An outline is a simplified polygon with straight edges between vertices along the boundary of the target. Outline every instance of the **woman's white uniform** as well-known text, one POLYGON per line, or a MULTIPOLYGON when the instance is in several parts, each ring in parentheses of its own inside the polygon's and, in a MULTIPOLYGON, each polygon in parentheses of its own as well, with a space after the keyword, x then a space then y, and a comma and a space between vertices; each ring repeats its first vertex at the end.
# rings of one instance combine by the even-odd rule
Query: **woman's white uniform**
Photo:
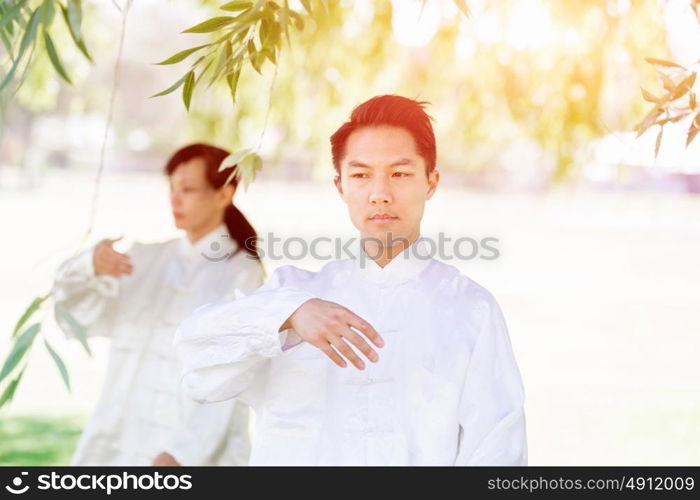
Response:
MULTIPOLYGON (((182 465, 245 465, 250 451, 248 431, 249 407, 235 400, 211 404, 198 404, 182 394, 180 388, 180 370, 172 344, 174 333, 180 321, 200 305, 233 297, 236 288, 250 292, 263 284, 263 268, 244 251, 236 252, 238 245, 229 235, 225 224, 221 225, 193 245, 186 237, 153 244, 135 243, 128 252, 133 266, 133 273, 119 278, 95 274, 92 259, 94 247, 63 263, 57 272, 54 293, 55 302, 62 305, 84 326, 89 336, 109 336, 112 340, 110 357, 103 389, 96 409, 81 437, 72 460, 73 465, 149 465, 160 452, 167 451, 182 465)), ((60 314, 56 314, 58 324, 70 336, 72 330, 60 314)))

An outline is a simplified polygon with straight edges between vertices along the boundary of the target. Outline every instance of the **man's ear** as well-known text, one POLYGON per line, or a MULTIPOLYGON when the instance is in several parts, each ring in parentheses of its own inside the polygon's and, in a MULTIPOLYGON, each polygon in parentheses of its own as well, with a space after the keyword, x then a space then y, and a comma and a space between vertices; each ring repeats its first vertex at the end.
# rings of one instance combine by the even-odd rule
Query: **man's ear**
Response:
POLYGON ((439 170, 435 169, 429 173, 428 178, 428 184, 429 186, 426 199, 431 199, 431 198, 436 190, 440 179, 440 175, 439 170))

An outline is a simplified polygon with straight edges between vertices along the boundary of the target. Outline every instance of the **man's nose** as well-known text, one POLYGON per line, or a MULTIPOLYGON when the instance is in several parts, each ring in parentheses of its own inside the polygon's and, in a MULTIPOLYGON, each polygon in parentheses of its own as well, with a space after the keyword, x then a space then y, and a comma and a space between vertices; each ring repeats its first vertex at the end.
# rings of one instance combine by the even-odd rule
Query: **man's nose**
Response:
POLYGON ((392 199, 389 188, 387 179, 386 181, 382 176, 377 176, 373 181, 371 188, 369 202, 375 205, 383 204, 387 204, 391 203, 392 199))

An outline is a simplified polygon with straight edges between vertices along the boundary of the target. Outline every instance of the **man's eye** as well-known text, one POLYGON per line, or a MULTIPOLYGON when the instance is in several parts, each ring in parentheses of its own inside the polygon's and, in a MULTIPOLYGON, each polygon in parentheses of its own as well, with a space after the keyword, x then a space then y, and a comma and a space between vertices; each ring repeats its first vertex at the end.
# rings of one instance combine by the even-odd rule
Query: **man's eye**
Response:
POLYGON ((407 177, 411 175, 410 173, 404 172, 396 172, 395 171, 394 176, 403 177, 407 177))
POLYGON ((367 174, 361 173, 354 173, 356 174, 351 174, 351 177, 356 178, 363 178, 367 177, 367 174))

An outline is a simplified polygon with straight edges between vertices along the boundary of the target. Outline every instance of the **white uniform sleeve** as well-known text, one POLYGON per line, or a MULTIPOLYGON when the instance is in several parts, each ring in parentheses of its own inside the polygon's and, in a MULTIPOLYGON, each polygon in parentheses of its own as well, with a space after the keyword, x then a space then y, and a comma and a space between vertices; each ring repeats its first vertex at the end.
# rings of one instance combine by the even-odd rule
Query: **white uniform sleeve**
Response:
MULTIPOLYGON (((87 336, 105 336, 110 335, 117 305, 120 287, 118 278, 106 275, 95 276, 93 261, 94 246, 64 262, 58 269, 55 275, 53 295, 54 303, 64 307, 86 330, 87 336)), ((58 326, 69 336, 73 336, 72 331, 65 319, 55 308, 55 316, 58 326)))
POLYGON ((269 359, 281 354, 286 347, 287 335, 292 330, 278 331, 290 315, 305 302, 315 296, 302 289, 291 286, 286 278, 295 268, 291 266, 285 266, 275 271, 266 285, 247 295, 237 290, 237 300, 218 302, 201 306, 181 323, 175 335, 174 345, 183 370, 182 382, 185 393, 198 402, 215 402, 237 397, 255 407, 261 390, 269 359))
POLYGON ((470 360, 463 386, 459 407, 460 435, 460 445, 455 465, 527 465, 526 424, 524 410, 524 389, 520 374, 513 352, 505 321, 501 309, 496 300, 490 297, 490 303, 470 360))

